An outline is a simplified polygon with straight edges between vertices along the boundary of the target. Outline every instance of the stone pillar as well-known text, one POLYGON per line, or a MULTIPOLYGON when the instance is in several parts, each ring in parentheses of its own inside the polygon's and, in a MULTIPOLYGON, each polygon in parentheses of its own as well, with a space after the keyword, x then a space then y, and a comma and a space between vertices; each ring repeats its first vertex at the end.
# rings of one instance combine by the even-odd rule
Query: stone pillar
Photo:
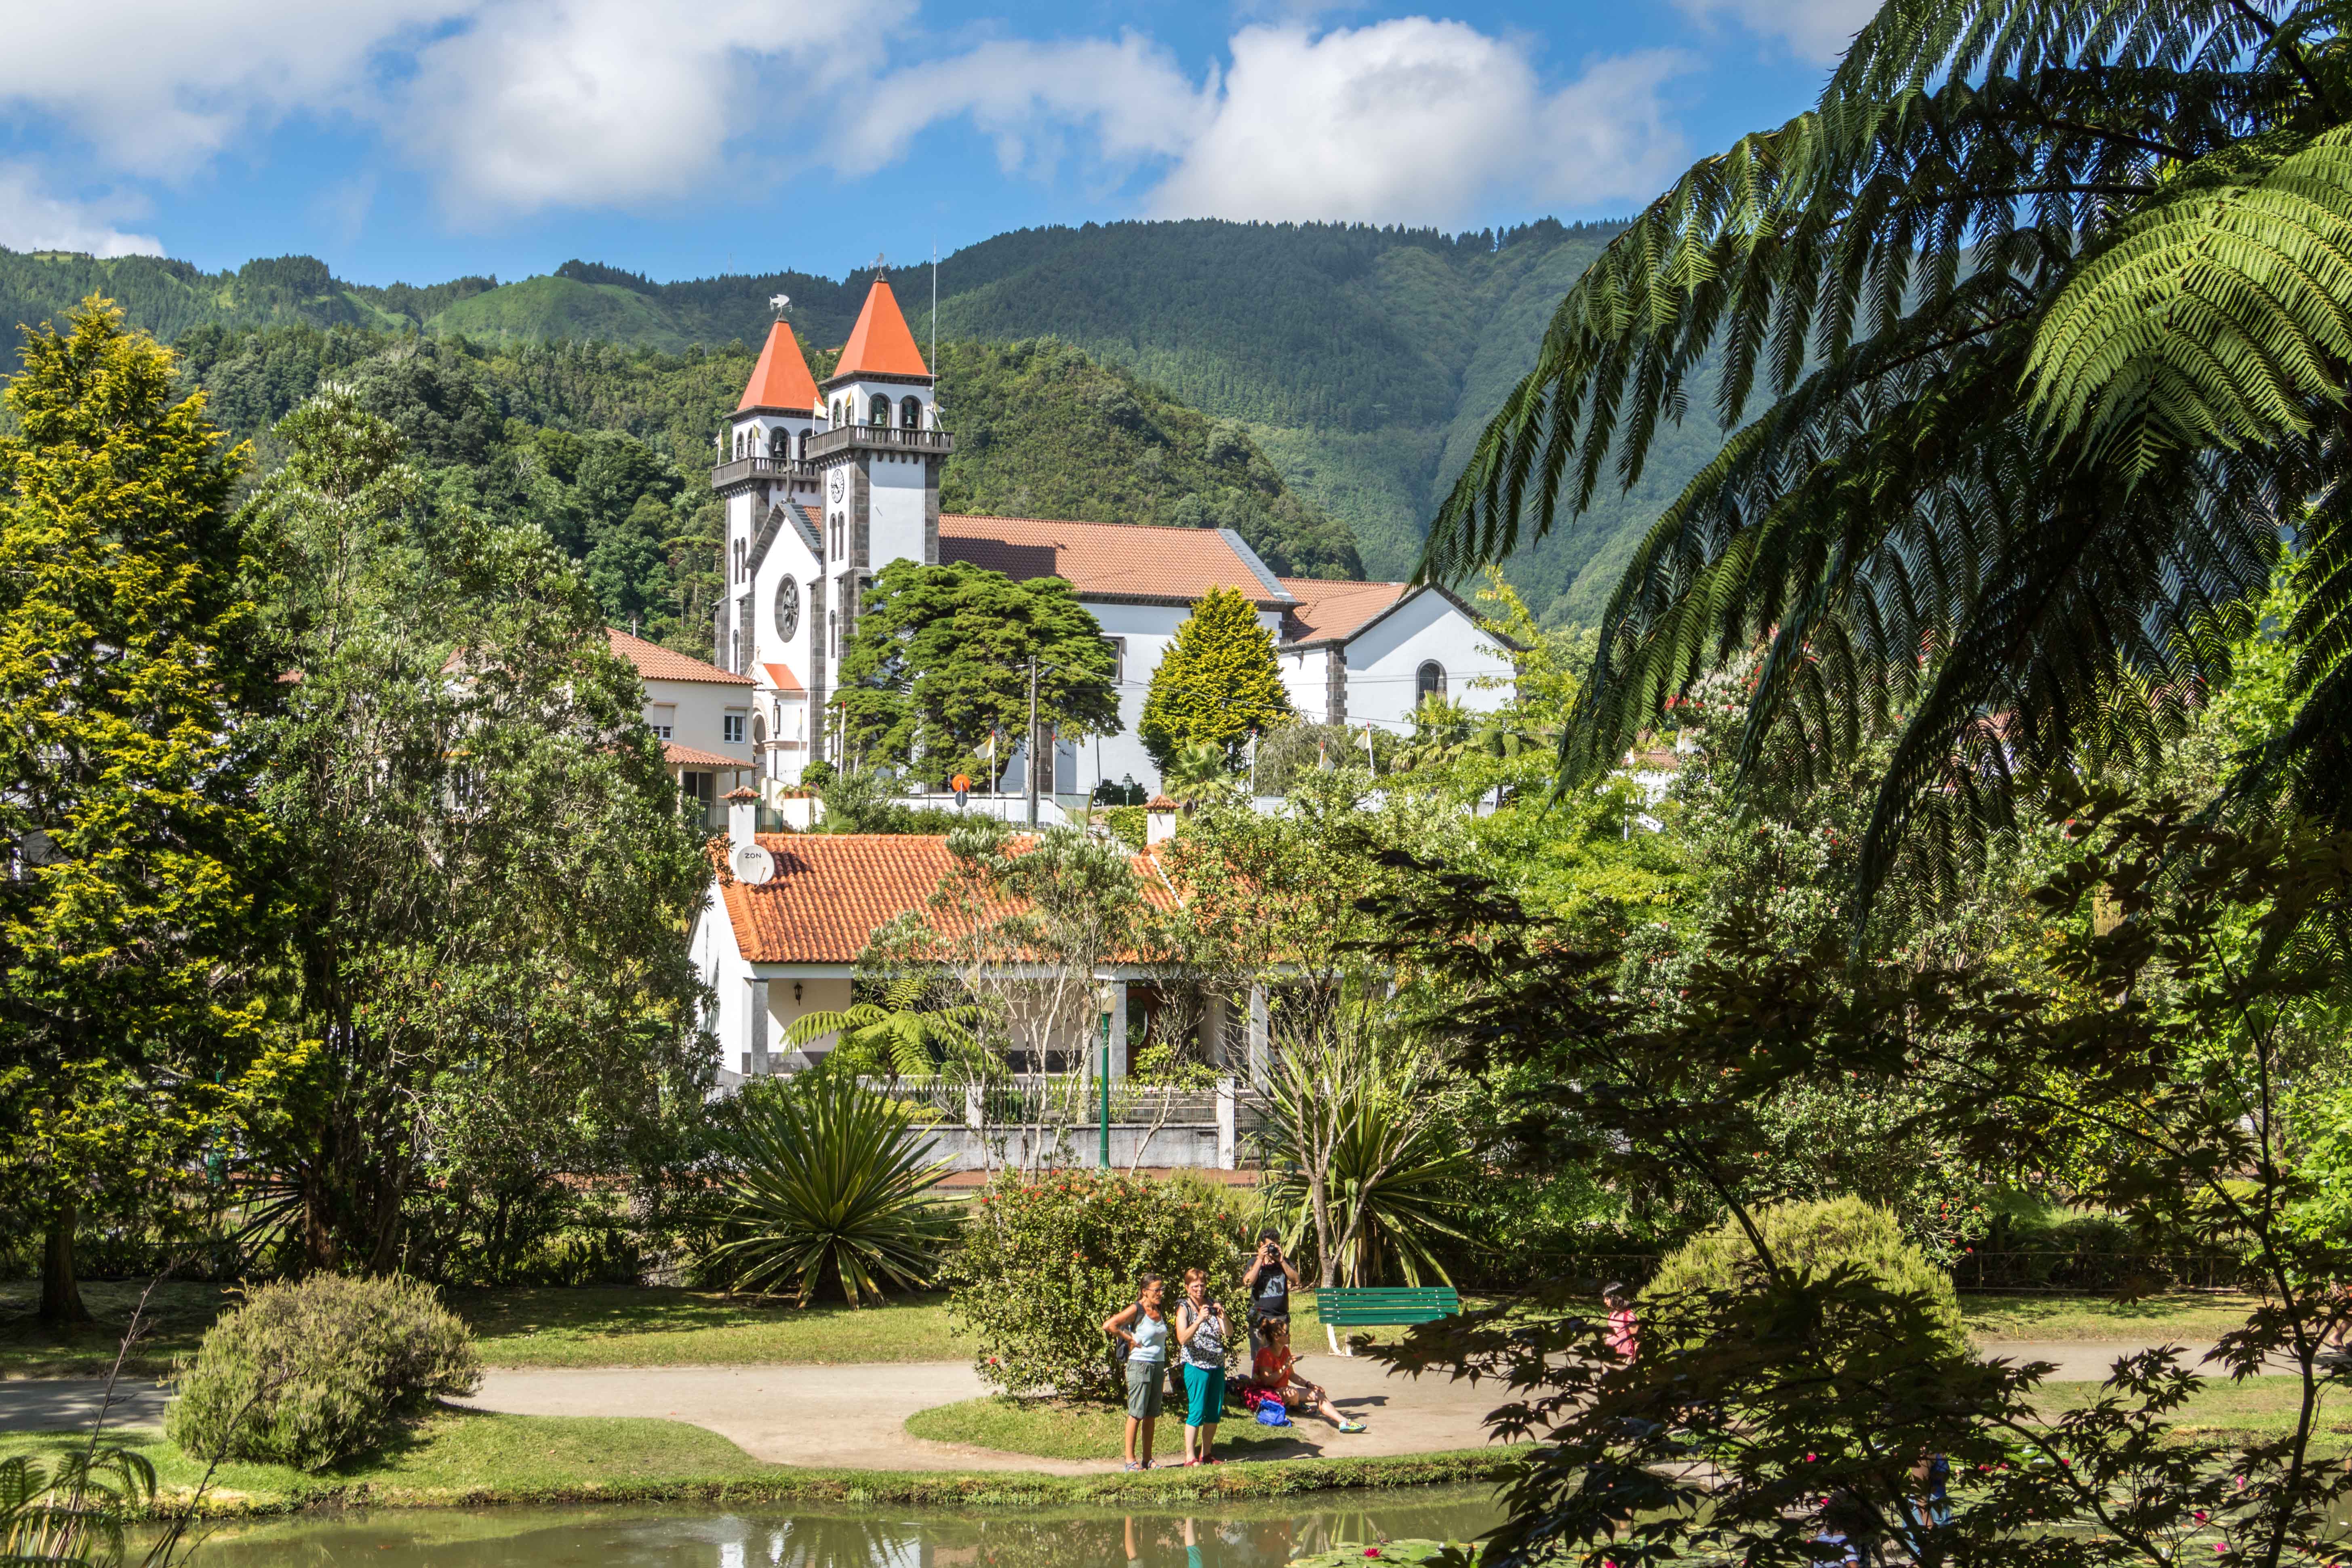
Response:
POLYGON ((1217 1168, 1226 1170, 1236 1169, 1236 1098, 1234 1079, 1228 1075, 1218 1078, 1215 1092, 1215 1108, 1217 1136, 1217 1168))
POLYGON ((749 1039, 751 1049, 752 1077, 764 1077, 772 1072, 769 1044, 770 1031, 768 981, 754 978, 748 983, 750 1015, 749 1039))
POLYGON ((1115 1084, 1124 1079, 1129 1073, 1128 1037, 1129 1018, 1128 1014, 1129 983, 1126 979, 1114 979, 1109 983, 1110 1005, 1109 1076, 1115 1084))
POLYGON ((1249 990, 1246 1044, 1246 1064, 1250 1083, 1255 1089, 1264 1091, 1268 1082, 1270 1056, 1267 992, 1263 984, 1253 984, 1249 990))

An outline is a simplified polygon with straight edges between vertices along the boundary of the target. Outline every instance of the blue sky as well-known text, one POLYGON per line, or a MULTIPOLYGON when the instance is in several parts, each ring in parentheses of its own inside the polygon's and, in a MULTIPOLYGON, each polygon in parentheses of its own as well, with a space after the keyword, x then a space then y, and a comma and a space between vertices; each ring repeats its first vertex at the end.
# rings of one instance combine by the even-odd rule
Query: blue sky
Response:
POLYGON ((518 279, 578 256, 667 279, 793 268, 838 276, 884 252, 901 264, 1022 226, 1155 216, 1362 220, 1459 228, 1626 213, 1696 156, 1805 106, 1870 0, 1466 0, 1439 7, 1213 0, 976 5, 905 0, 17 0, 0 66, 0 247, 160 251, 216 269, 258 256, 307 251, 362 283, 427 282, 474 271, 518 279))

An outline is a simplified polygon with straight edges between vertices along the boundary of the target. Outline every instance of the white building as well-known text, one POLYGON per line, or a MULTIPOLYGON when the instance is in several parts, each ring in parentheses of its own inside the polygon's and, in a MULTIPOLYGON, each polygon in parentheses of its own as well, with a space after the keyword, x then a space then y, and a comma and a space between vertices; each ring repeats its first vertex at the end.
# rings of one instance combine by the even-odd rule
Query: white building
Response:
POLYGON ((605 628, 612 651, 635 668, 645 693, 644 720, 664 744, 665 763, 684 795, 700 802, 715 832, 723 823, 717 803, 751 773, 754 760, 749 737, 754 689, 752 680, 614 627, 605 628))
MULTIPOLYGON (((764 791, 796 779, 808 762, 826 756, 825 708, 863 590, 890 561, 966 562, 1022 580, 1054 574, 1068 580, 1117 647, 1121 734, 1056 744, 1050 792, 1076 794, 1130 777, 1150 791, 1161 783, 1136 731, 1152 673, 1192 604, 1215 586, 1244 592, 1278 647, 1284 681, 1303 718, 1406 731, 1422 695, 1436 691, 1483 711, 1508 700, 1509 657, 1462 601, 1440 589, 1276 577, 1235 531, 940 513, 938 483, 953 439, 940 426, 933 381, 885 279, 876 279, 834 375, 819 386, 788 323, 773 325, 720 447, 712 483, 728 506, 722 567, 730 586, 714 627, 715 665, 751 684, 750 748, 764 791)), ((1018 790, 1024 761, 1015 737, 999 787, 1018 790)))

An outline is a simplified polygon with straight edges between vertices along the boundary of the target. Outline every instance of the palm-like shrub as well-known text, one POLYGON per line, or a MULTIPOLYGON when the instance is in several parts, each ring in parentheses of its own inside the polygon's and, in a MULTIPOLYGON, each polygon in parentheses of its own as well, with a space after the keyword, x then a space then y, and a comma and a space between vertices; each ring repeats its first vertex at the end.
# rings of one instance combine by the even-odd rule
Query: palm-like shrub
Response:
POLYGON ((826 1065, 837 1070, 893 1078, 926 1076, 944 1070, 951 1075, 983 1078, 1001 1075, 1002 1064, 979 1043, 974 1032, 981 1009, 971 1004, 922 1007, 933 983, 922 974, 908 974, 889 981, 882 1002, 856 1002, 848 1009, 811 1011, 794 1021, 786 1032, 786 1043, 794 1048, 830 1034, 839 1037, 826 1065))
POLYGON ((1635 483, 1660 425, 1709 395, 1731 436, 1639 545, 1602 617, 1598 656, 1561 748, 1570 778, 1601 776, 1697 675, 1763 645, 1739 757, 1831 777, 1879 730, 1897 735, 1861 856, 1865 895, 1902 858, 1941 877, 1955 850, 2008 822, 2014 778, 2061 771, 2082 751, 2145 756, 2229 665, 2231 631, 2269 581, 2290 522, 2315 559, 2314 592, 2289 627, 2300 712, 2242 785, 2265 800, 2275 784, 2337 822, 2352 816, 2352 444, 2343 437, 2344 367, 2352 351, 2352 97, 2341 9, 2318 0, 1888 0, 1861 30, 1813 110, 1698 163, 1620 235, 1559 304, 1535 369, 1507 399, 1433 525, 1422 571, 1454 579, 1588 507, 1603 483, 1635 483))
MULTIPOLYGON (((1892 1212, 1851 1196, 1762 1207, 1752 1215, 1776 1266, 1788 1272, 1808 1272, 1820 1279, 1843 1267, 1856 1267, 1874 1286, 1891 1292, 1921 1292, 1932 1302, 1931 1314, 1951 1348, 1965 1351, 1969 1343, 1950 1276, 1905 1237, 1892 1212)), ((1643 1295, 1652 1299, 1696 1290, 1738 1291, 1754 1287, 1760 1265, 1749 1236, 1734 1221, 1694 1237, 1665 1258, 1643 1295)))
POLYGON ((1431 1277, 1450 1282, 1433 1245, 1440 1240, 1469 1241, 1454 1221, 1463 1208, 1465 1185, 1480 1170, 1436 1093, 1433 1056, 1427 1049, 1378 1037, 1372 1030, 1343 1022, 1286 1040, 1272 1085, 1273 1114, 1265 1135, 1274 1175, 1269 1194, 1295 1251, 1311 1249, 1323 1283, 1352 1287, 1378 1283, 1394 1269, 1411 1285, 1431 1277))
POLYGON ((822 1291, 837 1289, 851 1306, 884 1300, 887 1289, 918 1289, 929 1285, 956 1224, 929 1196, 947 1167, 926 1160, 927 1141, 903 1105, 862 1087, 848 1073, 821 1068, 794 1078, 754 1082, 738 1099, 734 1123, 716 1139, 729 1167, 722 1201, 723 1239, 705 1257, 706 1268, 744 1289, 791 1294, 803 1306, 822 1291))

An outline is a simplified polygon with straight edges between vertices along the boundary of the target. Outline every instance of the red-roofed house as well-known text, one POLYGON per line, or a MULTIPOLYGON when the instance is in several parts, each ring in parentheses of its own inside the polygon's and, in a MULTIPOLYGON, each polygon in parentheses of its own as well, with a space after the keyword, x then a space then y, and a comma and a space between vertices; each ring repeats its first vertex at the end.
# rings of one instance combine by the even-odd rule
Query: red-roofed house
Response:
POLYGON ((667 763, 683 792, 709 807, 751 773, 753 764, 749 732, 754 687, 751 679, 610 626, 606 630, 611 650, 635 667, 645 690, 644 719, 664 743, 667 763))
POLYGON ((1429 696, 1445 697, 1475 711, 1493 710, 1510 699, 1515 670, 1507 640, 1481 629, 1472 608, 1444 588, 1392 583, 1360 583, 1286 578, 1280 580, 1294 600, 1283 631, 1279 663, 1295 707, 1308 719, 1408 732, 1420 702, 1429 696))

